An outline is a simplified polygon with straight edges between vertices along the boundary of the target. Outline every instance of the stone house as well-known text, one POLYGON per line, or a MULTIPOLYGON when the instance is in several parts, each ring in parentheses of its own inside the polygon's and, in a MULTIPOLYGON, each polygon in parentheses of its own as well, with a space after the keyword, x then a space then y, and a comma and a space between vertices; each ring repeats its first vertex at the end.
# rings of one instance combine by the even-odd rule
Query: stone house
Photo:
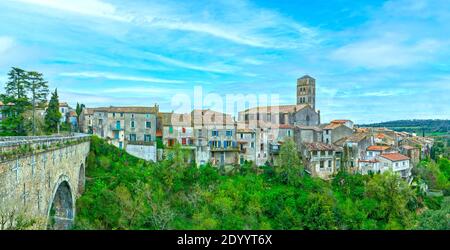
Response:
POLYGON ((257 155, 256 144, 256 137, 257 129, 251 129, 243 127, 241 129, 238 123, 237 134, 237 140, 239 151, 239 164, 243 164, 246 161, 250 161, 255 163, 256 164, 257 155))
POLYGON ((370 160, 375 159, 380 155, 389 151, 391 148, 388 146, 370 145, 372 146, 368 146, 366 150, 366 155, 364 159, 370 160))
POLYGON ((239 160, 239 150, 236 138, 237 125, 230 115, 208 109, 206 110, 193 110, 191 113, 192 121, 192 125, 194 129, 195 144, 197 148, 196 155, 196 162, 199 164, 203 164, 210 161, 214 165, 223 166, 227 165, 238 164, 239 160))
POLYGON ((301 146, 305 143, 322 142, 323 136, 323 132, 321 128, 317 126, 309 126, 297 125, 295 126, 294 127, 294 141, 296 142, 297 146, 301 146))
POLYGON ((347 137, 353 134, 353 129, 352 129, 345 125, 341 123, 330 123, 323 127, 323 142, 327 144, 332 144, 341 139, 345 137, 347 137))
POLYGON ((370 133, 364 132, 359 132, 343 138, 335 142, 334 145, 342 147, 342 156, 341 160, 342 164, 342 167, 346 168, 348 172, 354 173, 358 171, 359 160, 364 160, 366 156, 366 151, 367 147, 373 145, 373 138, 370 133))
POLYGON ((80 128, 81 132, 89 134, 92 134, 93 132, 93 121, 94 109, 92 108, 84 108, 81 113, 80 116, 80 128))
POLYGON ((332 124, 342 124, 346 126, 351 129, 354 129, 354 125, 353 121, 345 119, 339 119, 337 120, 333 120, 329 123, 332 124))
POLYGON ((135 107, 131 106, 127 107, 103 107, 93 109, 92 130, 94 135, 107 139, 111 144, 124 149, 131 154, 132 154, 143 159, 156 161, 156 148, 155 144, 156 132, 156 119, 159 108, 156 104, 154 107, 135 107))
POLYGON ((409 157, 411 162, 412 166, 416 166, 420 161, 420 148, 407 145, 403 145, 399 147, 400 149, 400 153, 409 157))
POLYGON ((318 177, 324 179, 330 179, 337 172, 340 167, 340 152, 342 152, 341 148, 331 144, 327 144, 320 142, 314 142, 312 143, 304 143, 301 152, 303 163, 307 172, 313 176, 318 177))

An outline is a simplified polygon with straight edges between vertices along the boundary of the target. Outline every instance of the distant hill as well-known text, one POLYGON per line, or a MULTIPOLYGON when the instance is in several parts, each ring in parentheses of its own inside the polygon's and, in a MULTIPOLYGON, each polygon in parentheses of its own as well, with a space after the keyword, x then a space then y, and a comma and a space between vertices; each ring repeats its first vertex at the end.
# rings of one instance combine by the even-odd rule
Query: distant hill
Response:
POLYGON ((367 124, 362 124, 358 126, 363 127, 385 127, 397 131, 403 131, 420 135, 424 132, 426 136, 427 135, 444 135, 449 133, 450 129, 450 120, 445 120, 425 119, 421 120, 416 119, 412 120, 399 120, 383 122, 379 123, 367 124))

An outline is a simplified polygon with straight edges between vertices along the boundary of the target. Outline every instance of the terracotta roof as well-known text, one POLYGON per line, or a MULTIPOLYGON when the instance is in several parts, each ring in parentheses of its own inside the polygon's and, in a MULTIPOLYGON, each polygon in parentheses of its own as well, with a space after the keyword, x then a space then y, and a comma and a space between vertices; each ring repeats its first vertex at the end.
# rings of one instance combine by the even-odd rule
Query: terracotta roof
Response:
POLYGON ((337 120, 333 120, 329 123, 334 123, 343 124, 347 122, 353 122, 350 120, 343 119, 339 119, 337 120))
POLYGON ((367 150, 370 151, 384 151, 390 148, 389 146, 383 146, 374 145, 367 147, 367 150))
POLYGON ((149 107, 137 106, 117 107, 109 106, 111 107, 104 107, 94 108, 94 112, 107 112, 126 113, 152 113, 154 114, 158 112, 158 108, 156 107, 149 107))
POLYGON ((325 151, 327 150, 338 151, 341 149, 338 147, 333 145, 320 142, 313 142, 311 143, 304 143, 305 147, 310 151, 325 151))
POLYGON ((289 105, 269 106, 264 106, 251 108, 244 111, 242 112, 249 113, 255 113, 253 114, 260 113, 289 113, 301 110, 305 108, 310 107, 308 104, 303 104, 299 105, 289 105))
POLYGON ((380 157, 382 157, 392 161, 396 161, 409 160, 410 158, 406 156, 399 153, 389 153, 385 154, 381 154, 380 157))
POLYGON ((333 129, 337 128, 344 125, 341 123, 331 123, 327 125, 322 129, 328 129, 326 130, 333 129))

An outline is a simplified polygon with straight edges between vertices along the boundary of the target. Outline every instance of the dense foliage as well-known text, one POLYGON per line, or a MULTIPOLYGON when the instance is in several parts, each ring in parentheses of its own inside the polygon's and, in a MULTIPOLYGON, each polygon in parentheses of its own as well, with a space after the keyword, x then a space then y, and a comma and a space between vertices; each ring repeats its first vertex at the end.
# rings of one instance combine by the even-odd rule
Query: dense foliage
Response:
MULTIPOLYGON (((274 171, 266 167, 262 174, 260 170, 249 163, 223 174, 216 168, 208 165, 199 168, 185 163, 184 152, 179 147, 171 152, 171 159, 158 163, 149 163, 131 156, 124 151, 109 145, 99 138, 93 137, 88 158, 86 191, 77 201, 76 229, 403 229, 424 228, 433 229, 448 228, 448 207, 441 206, 439 201, 434 201, 437 205, 434 210, 427 209, 420 195, 398 176, 391 173, 373 176, 351 175, 341 172, 330 182, 307 176, 284 171, 274 171), (433 224, 434 218, 446 218, 447 222, 433 224)), ((290 158, 287 161, 297 164, 297 159, 286 149, 282 149, 283 155, 290 158)))

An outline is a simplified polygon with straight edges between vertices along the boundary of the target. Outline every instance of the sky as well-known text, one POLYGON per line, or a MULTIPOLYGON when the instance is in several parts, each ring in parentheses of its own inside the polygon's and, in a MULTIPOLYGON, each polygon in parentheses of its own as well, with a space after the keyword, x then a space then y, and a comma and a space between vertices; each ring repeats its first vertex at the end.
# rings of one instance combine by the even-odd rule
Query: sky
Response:
POLYGON ((220 96, 242 94, 277 94, 281 104, 296 104, 296 79, 306 74, 315 78, 317 87, 316 108, 320 110, 323 123, 335 119, 350 119, 359 124, 402 119, 450 119, 450 5, 448 0, 401 0, 379 1, 329 0, 325 1, 259 0, 170 1, 148 0, 1 0, 0 5, 0 85, 7 81, 7 72, 14 66, 43 73, 51 89, 58 88, 60 99, 74 106, 78 101, 89 107, 129 105, 153 106, 157 102, 163 112, 174 110, 174 95, 182 93, 193 97, 194 86, 200 86, 204 94, 214 93, 220 96))

